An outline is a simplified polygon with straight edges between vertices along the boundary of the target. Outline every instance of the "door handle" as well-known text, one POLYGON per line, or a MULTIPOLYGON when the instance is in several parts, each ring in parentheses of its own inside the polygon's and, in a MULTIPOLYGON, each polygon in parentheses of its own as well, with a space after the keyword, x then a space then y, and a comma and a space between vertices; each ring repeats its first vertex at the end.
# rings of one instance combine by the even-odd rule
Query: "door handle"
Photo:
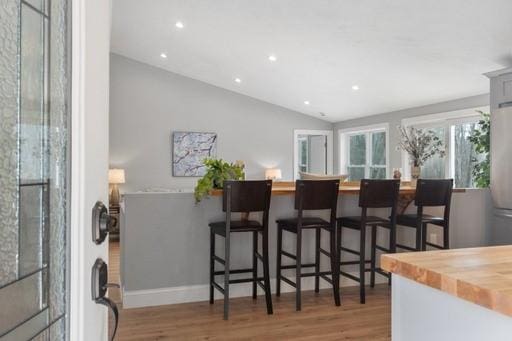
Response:
POLYGON ((92 239, 95 244, 101 244, 106 238, 112 227, 114 222, 112 217, 109 215, 107 207, 101 201, 97 201, 93 208, 92 213, 92 239))
POLYGON ((119 317, 117 305, 113 301, 106 297, 106 294, 109 287, 119 287, 119 285, 112 283, 108 283, 108 268, 106 263, 102 259, 98 258, 94 264, 92 269, 91 278, 91 292, 93 301, 97 303, 105 306, 111 310, 113 314, 115 319, 115 323, 112 335, 110 340, 113 341, 117 330, 119 317))

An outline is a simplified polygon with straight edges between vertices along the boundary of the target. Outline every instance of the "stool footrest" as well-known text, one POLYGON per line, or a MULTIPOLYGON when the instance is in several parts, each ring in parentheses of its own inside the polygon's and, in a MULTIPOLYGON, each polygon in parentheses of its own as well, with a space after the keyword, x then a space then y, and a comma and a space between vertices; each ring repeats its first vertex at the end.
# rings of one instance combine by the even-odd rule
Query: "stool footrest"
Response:
POLYGON ((385 271, 380 268, 376 268, 375 271, 375 272, 380 274, 388 278, 390 277, 391 273, 385 271))
MULTIPOLYGON (((248 273, 253 271, 253 269, 252 268, 249 268, 245 269, 237 269, 231 270, 230 269, 229 274, 235 274, 248 273)), ((216 271, 215 270, 214 275, 224 275, 225 273, 225 271, 216 271)))
POLYGON ((391 250, 386 248, 379 245, 376 245, 375 248, 381 251, 389 253, 391 252, 391 250))
POLYGON ((292 281, 285 277, 281 277, 281 280, 295 288, 296 288, 296 284, 292 281))
POLYGON ((223 265, 225 265, 225 260, 215 255, 213 255, 214 260, 222 264, 223 265))
MULTIPOLYGON (((241 283, 252 282, 255 280, 252 278, 243 278, 241 279, 237 279, 229 280, 229 284, 234 284, 241 283)), ((260 281, 265 279, 263 277, 259 277, 255 279, 257 280, 255 281, 260 281)))
POLYGON ((259 281, 257 281, 257 283, 261 289, 265 290, 265 286, 263 282, 259 281))
POLYGON ((296 255, 294 255, 283 250, 281 250, 281 254, 295 260, 297 259, 296 255))
POLYGON ((225 293, 224 288, 222 288, 219 284, 214 281, 212 281, 212 285, 223 294, 225 293))
POLYGON ((333 282, 331 278, 327 277, 327 275, 320 275, 321 278, 326 281, 330 284, 331 284, 332 286, 333 282))
MULTIPOLYGON (((311 273, 305 273, 301 274, 301 277, 310 277, 317 276, 317 273, 313 272, 311 273)), ((320 272, 319 271, 318 276, 326 275, 330 275, 333 274, 329 271, 323 271, 325 272, 320 272)))
MULTIPOLYGON (((346 261, 340 262, 341 267, 342 266, 347 265, 355 265, 361 263, 357 260, 353 260, 355 261, 346 261)), ((366 260, 363 262, 367 263, 371 263, 371 260, 366 260)))
MULTIPOLYGON (((296 269, 296 265, 295 264, 293 265, 283 265, 280 267, 282 271, 283 270, 292 269, 296 269)), ((313 263, 309 263, 307 264, 303 264, 302 263, 301 268, 315 267, 317 265, 313 263)))
POLYGON ((353 280, 357 282, 360 282, 360 279, 357 277, 344 271, 341 271, 340 269, 340 275, 341 275, 348 278, 353 280))
POLYGON ((359 255, 360 253, 360 252, 355 250, 344 247, 340 247, 340 250, 343 251, 354 254, 355 255, 359 255))
POLYGON ((255 252, 255 256, 260 260, 263 262, 264 260, 263 261, 263 256, 257 252, 255 252))
POLYGON ((439 245, 428 242, 425 242, 426 245, 439 249, 445 249, 444 247, 439 245))
POLYGON ((396 247, 399 248, 411 251, 419 251, 416 248, 408 246, 401 244, 396 244, 396 247))
POLYGON ((319 249, 320 253, 321 253, 330 258, 331 257, 331 253, 326 250, 325 250, 322 248, 319 249))

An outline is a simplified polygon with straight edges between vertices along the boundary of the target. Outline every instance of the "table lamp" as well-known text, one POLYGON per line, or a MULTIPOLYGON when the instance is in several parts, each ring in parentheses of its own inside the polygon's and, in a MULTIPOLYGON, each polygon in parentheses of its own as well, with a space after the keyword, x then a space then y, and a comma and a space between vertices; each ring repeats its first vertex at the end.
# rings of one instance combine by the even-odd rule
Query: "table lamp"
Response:
POLYGON ((282 177, 281 169, 276 168, 272 168, 270 169, 266 169, 265 172, 265 179, 268 180, 280 180, 282 177))
POLYGON ((112 186, 111 192, 110 195, 110 204, 113 205, 119 205, 120 197, 119 191, 118 184, 122 184, 125 183, 125 173, 124 169, 110 169, 109 172, 109 182, 112 186))

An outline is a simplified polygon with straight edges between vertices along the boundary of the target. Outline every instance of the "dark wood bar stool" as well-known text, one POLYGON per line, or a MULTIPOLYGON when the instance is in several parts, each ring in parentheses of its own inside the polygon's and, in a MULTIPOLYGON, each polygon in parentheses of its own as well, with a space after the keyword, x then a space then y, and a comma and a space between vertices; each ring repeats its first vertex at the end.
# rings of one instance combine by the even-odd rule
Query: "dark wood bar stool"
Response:
POLYGON ((280 296, 282 280, 296 289, 296 310, 301 311, 301 278, 315 276, 315 292, 319 292, 319 282, 320 278, 331 284, 333 288, 334 299, 336 307, 340 305, 339 282, 339 270, 337 256, 335 240, 336 213, 339 188, 339 180, 296 180, 295 207, 297 214, 297 218, 280 219, 276 221, 278 230, 276 282, 276 296, 280 296), (302 233, 303 229, 314 229, 316 233, 315 250, 315 263, 302 264, 302 233), (296 255, 283 250, 283 230, 296 234, 296 255), (330 221, 315 217, 303 217, 304 212, 311 210, 330 210, 330 221), (322 249, 320 243, 322 229, 327 230, 330 236, 330 252, 322 249), (330 259, 331 271, 320 272, 320 254, 327 255, 330 259), (296 269, 295 282, 281 275, 281 271, 287 269, 296 269), (294 265, 282 265, 282 255, 295 261, 294 265), (313 268, 315 272, 302 273, 302 268, 313 268))
POLYGON ((228 320, 229 312, 229 284, 252 282, 253 286, 253 299, 257 299, 257 285, 264 289, 268 315, 273 313, 271 297, 271 292, 269 270, 268 237, 268 223, 272 184, 272 180, 264 181, 225 181, 223 187, 223 211, 227 215, 225 221, 210 223, 210 304, 214 303, 214 288, 220 291, 224 296, 224 319, 228 320), (242 232, 253 233, 252 268, 230 270, 230 234, 242 232), (257 221, 249 220, 232 221, 232 215, 236 212, 263 212, 261 223, 257 221), (216 234, 225 238, 225 258, 223 259, 215 255, 215 244, 216 234), (252 273, 252 277, 230 280, 230 274, 240 274, 242 273, 252 273), (263 261, 263 277, 258 277, 258 260, 263 261), (258 251, 258 233, 262 233, 262 255, 258 251), (224 275, 224 286, 219 285, 215 280, 215 276, 224 275), (215 271, 215 261, 225 266, 223 271, 215 271))
POLYGON ((416 236, 415 247, 412 247, 400 244, 395 245, 399 248, 411 251, 415 251, 426 250, 427 245, 439 249, 449 249, 449 220, 452 190, 453 190, 453 179, 433 179, 429 180, 425 179, 419 179, 417 183, 415 199, 415 204, 417 207, 417 214, 401 214, 397 216, 397 224, 404 226, 411 227, 416 229, 416 236), (443 244, 442 246, 427 242, 427 227, 429 223, 443 228, 443 244), (444 217, 437 217, 423 213, 423 207, 444 207, 444 217))
POLYGON ((341 275, 360 283, 360 302, 365 304, 365 273, 371 271, 371 284, 374 285, 376 268, 375 267, 375 259, 376 239, 377 225, 389 229, 390 235, 389 249, 378 247, 387 252, 395 252, 396 228, 396 213, 400 184, 400 180, 373 180, 363 179, 360 184, 359 205, 362 208, 360 216, 350 216, 338 218, 337 233, 337 249, 340 255, 341 260, 341 252, 347 252, 359 257, 358 261, 339 261, 340 266, 352 265, 359 264, 359 277, 353 275, 347 272, 340 270, 341 275), (346 228, 359 231, 360 235, 360 250, 355 250, 347 248, 342 245, 342 228, 346 228), (370 208, 387 208, 391 209, 390 219, 383 218, 375 216, 369 216, 366 211, 370 208), (366 229, 369 225, 372 229, 372 256, 370 260, 366 260, 365 252, 366 234, 366 229), (367 270, 366 263, 371 263, 371 267, 367 270))

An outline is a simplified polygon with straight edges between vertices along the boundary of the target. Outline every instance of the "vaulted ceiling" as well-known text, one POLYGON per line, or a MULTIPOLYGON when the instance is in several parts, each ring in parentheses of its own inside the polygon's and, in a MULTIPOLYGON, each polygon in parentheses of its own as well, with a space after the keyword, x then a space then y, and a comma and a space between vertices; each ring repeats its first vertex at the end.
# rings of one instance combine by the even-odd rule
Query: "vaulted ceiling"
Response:
POLYGON ((440 1, 410 0, 193 0, 113 0, 112 52, 230 90, 330 121, 338 121, 470 96, 488 92, 488 82, 482 73, 512 65, 512 0, 446 0, 440 1), (276 61, 268 60, 273 55, 276 61))

